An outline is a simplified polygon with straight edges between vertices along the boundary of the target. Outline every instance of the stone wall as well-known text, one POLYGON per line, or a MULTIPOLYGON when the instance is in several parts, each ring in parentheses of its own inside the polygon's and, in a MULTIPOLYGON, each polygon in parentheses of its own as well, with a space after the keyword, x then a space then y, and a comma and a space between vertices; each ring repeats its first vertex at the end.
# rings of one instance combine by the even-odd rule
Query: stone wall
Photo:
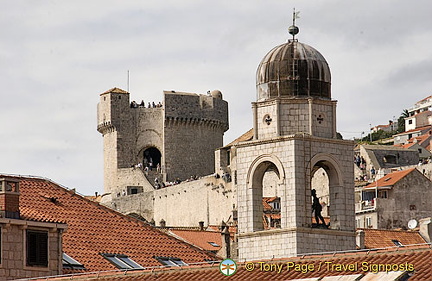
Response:
POLYGON ((153 146, 157 148, 162 152, 163 144, 163 107, 157 107, 155 108, 135 108, 135 114, 137 115, 136 150, 136 151, 140 152, 139 158, 136 161, 136 163, 142 162, 143 159, 142 150, 149 147, 153 146))
MULTIPOLYGON (((34 222, 29 222, 21 220, 13 220, 2 218, 0 220, 1 229, 2 247, 0 269, 0 280, 9 280, 23 278, 27 278, 43 276, 49 276, 62 274, 62 262, 61 229, 53 228, 54 224, 34 222), (26 246, 26 230, 31 230, 46 231, 48 235, 48 267, 32 266, 28 266, 26 260, 27 249, 26 246)), ((67 228, 64 224, 61 228, 67 228)))
POLYGON ((162 189, 155 190, 154 195, 154 219, 157 225, 163 219, 167 226, 197 226, 199 221, 204 221, 206 225, 219 225, 223 219, 226 223, 229 218, 232 222, 232 216, 233 204, 235 205, 237 201, 236 193, 231 183, 226 183, 222 178, 217 179, 213 176, 208 176, 201 179, 167 187, 162 189))
POLYGON ((407 227, 408 221, 415 218, 418 221, 423 218, 432 216, 432 206, 430 202, 432 202, 432 185, 431 181, 421 174, 418 170, 414 170, 395 184, 392 189, 388 191, 388 198, 378 198, 376 204, 379 214, 378 228, 398 228, 407 227))
POLYGON ((280 100, 276 99, 269 101, 253 104, 256 109, 256 116, 255 127, 257 139, 262 139, 299 133, 307 133, 318 137, 329 138, 334 138, 336 133, 336 129, 333 125, 335 121, 336 102, 332 101, 309 99, 300 99, 280 100))
POLYGON ((154 215, 154 205, 153 207, 154 191, 144 192, 136 194, 128 194, 113 198, 110 207, 115 210, 122 213, 127 215, 136 214, 142 217, 149 222, 153 219, 154 215))
POLYGON ((214 165, 215 161, 214 150, 223 146, 223 134, 228 128, 228 109, 227 102, 220 99, 208 96, 184 93, 173 93, 165 92, 164 104, 165 108, 164 141, 165 173, 167 181, 172 181, 178 178, 183 181, 193 175, 202 176, 214 173, 214 165))

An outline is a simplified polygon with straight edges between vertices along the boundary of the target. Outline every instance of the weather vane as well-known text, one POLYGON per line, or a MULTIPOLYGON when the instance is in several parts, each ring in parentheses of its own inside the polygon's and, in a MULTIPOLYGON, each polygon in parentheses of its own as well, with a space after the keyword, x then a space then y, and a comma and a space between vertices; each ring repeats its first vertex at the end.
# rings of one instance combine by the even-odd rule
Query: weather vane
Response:
POLYGON ((293 24, 288 29, 289 33, 293 36, 292 40, 295 40, 295 34, 296 36, 299 32, 299 29, 295 24, 296 19, 300 18, 299 15, 300 11, 296 12, 294 7, 293 10, 293 24))

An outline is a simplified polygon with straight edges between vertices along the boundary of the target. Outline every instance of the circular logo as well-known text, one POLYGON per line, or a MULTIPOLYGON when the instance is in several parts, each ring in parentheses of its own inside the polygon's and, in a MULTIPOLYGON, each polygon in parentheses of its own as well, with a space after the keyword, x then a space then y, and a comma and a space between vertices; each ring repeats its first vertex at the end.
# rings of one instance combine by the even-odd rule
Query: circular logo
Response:
POLYGON ((235 262, 231 259, 226 259, 222 261, 219 266, 219 269, 222 274, 226 276, 231 276, 235 274, 237 270, 237 266, 235 262))

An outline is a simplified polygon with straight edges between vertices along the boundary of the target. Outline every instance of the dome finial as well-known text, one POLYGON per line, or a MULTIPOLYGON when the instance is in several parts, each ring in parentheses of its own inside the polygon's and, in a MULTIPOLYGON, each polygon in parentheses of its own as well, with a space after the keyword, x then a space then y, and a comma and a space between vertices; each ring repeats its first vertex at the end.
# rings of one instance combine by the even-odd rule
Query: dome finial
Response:
POLYGON ((293 8, 293 25, 288 28, 289 33, 293 36, 292 40, 295 40, 295 34, 296 36, 299 32, 299 29, 295 24, 296 19, 299 18, 299 11, 297 12, 296 13, 295 8, 293 8))

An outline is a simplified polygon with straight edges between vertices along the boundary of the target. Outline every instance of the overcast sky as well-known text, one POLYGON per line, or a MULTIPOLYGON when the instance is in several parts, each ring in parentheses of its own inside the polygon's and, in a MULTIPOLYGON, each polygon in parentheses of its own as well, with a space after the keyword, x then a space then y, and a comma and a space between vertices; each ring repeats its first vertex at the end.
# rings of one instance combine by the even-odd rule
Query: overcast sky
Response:
POLYGON ((252 127, 251 102, 255 100, 255 71, 263 56, 275 46, 284 43, 290 37, 286 30, 292 23, 292 7, 300 12, 298 40, 320 51, 329 63, 332 73, 332 98, 338 100, 338 131, 347 139, 361 136, 361 131, 368 132, 369 125, 385 124, 418 101, 432 94, 432 2, 427 0, 405 1, 376 0, 350 1, 339 0, 313 1, 257 1, 253 0, 235 1, 18 1, 0 0, 0 81, 1 85, 0 122, 0 173, 43 176, 88 195, 103 191, 102 136, 96 130, 96 106, 99 100, 99 94, 113 87, 127 89, 127 72, 130 71, 131 100, 162 101, 162 90, 172 90, 201 93, 218 88, 229 103, 230 129, 225 136, 226 144, 252 127))

